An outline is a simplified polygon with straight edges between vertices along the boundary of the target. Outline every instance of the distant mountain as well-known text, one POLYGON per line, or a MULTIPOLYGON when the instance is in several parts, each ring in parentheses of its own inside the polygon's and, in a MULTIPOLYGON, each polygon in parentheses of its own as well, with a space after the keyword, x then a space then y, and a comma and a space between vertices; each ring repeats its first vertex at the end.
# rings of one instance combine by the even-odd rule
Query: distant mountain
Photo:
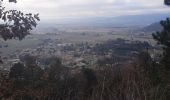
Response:
POLYGON ((141 30, 147 31, 151 31, 155 30, 160 29, 160 26, 156 23, 154 22, 160 22, 158 21, 168 18, 166 17, 170 17, 170 13, 166 12, 168 13, 149 14, 135 15, 122 16, 116 17, 97 17, 79 18, 67 18, 52 20, 45 21, 41 20, 36 30, 32 32, 37 33, 47 33, 52 31, 53 32, 57 30, 59 28, 76 27, 76 28, 81 27, 130 27, 135 29, 143 27, 145 27, 141 30), (155 24, 152 24, 153 23, 155 24))
POLYGON ((82 18, 67 18, 59 20, 53 21, 52 20, 51 25, 52 23, 58 25, 77 26, 123 26, 121 25, 126 26, 137 26, 135 25, 144 26, 152 24, 150 23, 158 22, 163 19, 167 19, 165 18, 170 17, 170 13, 159 13, 157 14, 149 14, 135 15, 131 15, 115 17, 98 17, 82 18))
POLYGON ((153 32, 160 31, 164 28, 159 24, 161 23, 157 22, 155 23, 154 23, 145 27, 141 29, 141 31, 148 32, 153 32))

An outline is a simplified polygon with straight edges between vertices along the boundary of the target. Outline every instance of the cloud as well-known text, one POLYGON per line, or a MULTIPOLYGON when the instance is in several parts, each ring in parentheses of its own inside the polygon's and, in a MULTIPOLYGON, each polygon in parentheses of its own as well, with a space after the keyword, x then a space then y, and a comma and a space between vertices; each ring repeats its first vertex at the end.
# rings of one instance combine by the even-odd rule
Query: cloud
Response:
POLYGON ((32 12, 34 13, 39 12, 40 14, 41 19, 52 19, 59 18, 78 17, 92 17, 111 16, 131 15, 140 14, 151 13, 155 13, 170 12, 170 8, 163 5, 163 0, 18 0, 18 3, 16 4, 10 4, 6 2, 3 4, 7 6, 7 8, 12 8, 21 10, 27 12, 32 12))

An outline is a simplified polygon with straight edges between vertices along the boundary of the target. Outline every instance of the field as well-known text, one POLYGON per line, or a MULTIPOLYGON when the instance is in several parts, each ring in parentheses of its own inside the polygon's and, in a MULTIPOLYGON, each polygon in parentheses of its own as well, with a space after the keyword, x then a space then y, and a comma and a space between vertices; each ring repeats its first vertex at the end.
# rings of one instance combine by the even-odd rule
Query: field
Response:
POLYGON ((48 33, 34 34, 27 36, 26 38, 21 41, 17 40, 11 40, 5 41, 1 40, 1 45, 8 45, 8 47, 4 47, 0 48, 1 55, 5 55, 13 53, 16 51, 25 49, 29 48, 33 49, 37 47, 39 45, 45 42, 43 41, 49 39, 56 41, 57 39, 57 43, 80 43, 85 42, 96 43, 112 39, 122 38, 128 40, 135 40, 146 41, 153 45, 155 45, 155 41, 152 38, 151 34, 149 33, 136 32, 132 33, 132 29, 125 27, 107 27, 103 28, 97 27, 96 28, 90 27, 81 27, 77 28, 61 28, 54 31, 48 33), (141 35, 141 33, 143 34, 145 35, 141 35))

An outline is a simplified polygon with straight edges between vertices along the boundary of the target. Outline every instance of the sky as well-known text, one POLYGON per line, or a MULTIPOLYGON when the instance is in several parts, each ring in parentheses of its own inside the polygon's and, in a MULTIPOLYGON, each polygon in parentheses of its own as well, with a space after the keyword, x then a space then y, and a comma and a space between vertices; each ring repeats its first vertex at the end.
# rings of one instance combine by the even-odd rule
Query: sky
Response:
POLYGON ((26 12, 38 13, 40 14, 40 18, 45 20, 61 18, 73 18, 100 17, 112 17, 128 15, 138 15, 143 14, 162 13, 169 12, 170 14, 170 7, 163 5, 163 0, 17 0, 19 1, 15 4, 16 3, 10 3, 6 2, 9 0, 3 0, 6 1, 3 5, 5 5, 7 9, 17 9, 26 12))

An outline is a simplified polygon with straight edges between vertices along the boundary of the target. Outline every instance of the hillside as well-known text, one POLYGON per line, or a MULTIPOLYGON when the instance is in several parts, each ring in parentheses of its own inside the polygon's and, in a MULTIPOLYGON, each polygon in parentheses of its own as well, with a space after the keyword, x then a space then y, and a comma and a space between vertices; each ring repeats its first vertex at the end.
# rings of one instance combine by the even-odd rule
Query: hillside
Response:
POLYGON ((155 22, 157 23, 154 23, 145 27, 141 29, 141 31, 148 32, 152 32, 161 31, 162 29, 162 27, 159 22, 155 22))

